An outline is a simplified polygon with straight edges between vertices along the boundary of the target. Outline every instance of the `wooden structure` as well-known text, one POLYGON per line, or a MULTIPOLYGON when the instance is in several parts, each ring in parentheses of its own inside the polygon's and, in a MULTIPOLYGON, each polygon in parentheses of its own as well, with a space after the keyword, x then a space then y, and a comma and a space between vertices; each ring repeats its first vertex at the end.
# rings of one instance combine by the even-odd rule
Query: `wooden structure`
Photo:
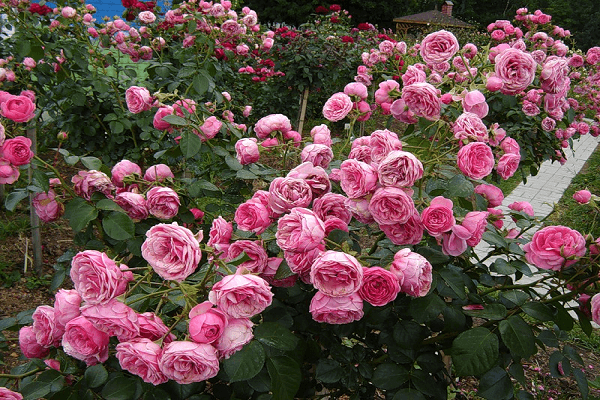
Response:
POLYGON ((423 29, 433 25, 443 27, 447 27, 467 29, 473 29, 475 27, 452 16, 453 3, 450 1, 446 1, 442 7, 442 11, 438 11, 437 9, 428 11, 421 13, 394 18, 393 20, 396 24, 396 33, 403 35, 407 34, 410 29, 423 29))

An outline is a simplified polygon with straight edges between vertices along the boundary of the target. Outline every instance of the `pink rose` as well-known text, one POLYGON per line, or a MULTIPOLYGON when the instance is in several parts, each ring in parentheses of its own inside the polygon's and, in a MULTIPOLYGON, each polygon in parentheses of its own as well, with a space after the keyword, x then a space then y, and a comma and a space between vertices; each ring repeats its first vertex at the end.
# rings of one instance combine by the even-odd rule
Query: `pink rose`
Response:
POLYGON ((275 287, 292 287, 295 285, 299 275, 293 274, 285 278, 275 278, 280 266, 284 259, 279 257, 269 257, 267 261, 267 266, 263 272, 259 276, 265 280, 269 284, 275 287))
POLYGON ((152 267, 157 274, 166 280, 174 280, 180 282, 184 280, 195 271, 199 264, 202 256, 200 249, 198 240, 190 230, 174 223, 172 224, 158 224, 151 227, 146 233, 146 239, 141 247, 142 256, 152 267))
POLYGON ((532 206, 529 202, 525 201, 522 201, 518 202, 514 202, 508 205, 508 208, 515 211, 519 211, 523 212, 531 217, 535 216, 534 215, 534 211, 532 206))
POLYGON ((446 62, 450 60, 457 52, 459 48, 459 44, 457 39, 452 33, 445 30, 439 30, 441 31, 434 32, 426 36, 421 42, 419 51, 421 56, 426 63, 435 64, 446 62))
POLYGON ((260 242, 249 240, 239 240, 232 243, 228 248, 227 256, 226 260, 229 261, 233 260, 243 253, 250 259, 243 262, 238 266, 238 270, 242 271, 246 270, 252 273, 262 273, 266 267, 268 256, 263 246, 262 242, 260 242))
POLYGON ((291 271, 297 274, 302 275, 306 275, 310 273, 311 266, 315 259, 319 257, 325 250, 324 244, 319 246, 311 250, 304 252, 284 251, 284 257, 289 266, 291 271))
POLYGON ((362 266, 357 259, 347 253, 329 250, 325 252, 321 255, 313 262, 310 273, 311 282, 318 290, 329 296, 336 297, 347 296, 356 292, 359 290, 363 279, 363 271, 362 266))
POLYGON ((338 92, 331 96, 326 102, 323 107, 323 114, 326 119, 333 122, 339 121, 345 118, 352 109, 353 105, 351 98, 347 95, 342 92, 338 92))
POLYGON ((352 218, 352 214, 345 206, 345 201, 346 197, 342 195, 333 193, 327 193, 315 200, 312 207, 313 212, 323 221, 325 221, 329 218, 338 218, 348 224, 352 218))
POLYGON ((301 158, 302 162, 311 162, 314 166, 318 166, 326 169, 333 158, 333 152, 331 148, 325 145, 321 144, 310 144, 305 146, 301 153, 301 158))
POLYGON ((121 188, 125 186, 123 179, 127 176, 131 176, 136 174, 140 176, 142 175, 141 168, 137 164, 132 162, 128 160, 123 160, 119 162, 112 168, 111 173, 112 181, 116 186, 121 188))
POLYGON ((2 115, 7 118, 15 122, 29 122, 35 115, 36 106, 30 98, 26 96, 13 96, 11 95, 1 102, 0 109, 2 115))
POLYGON ((144 174, 144 180, 151 182, 161 182, 168 178, 174 178, 174 175, 171 170, 167 165, 163 164, 158 164, 148 167, 144 174))
POLYGON ((164 105, 159 107, 154 116, 153 121, 153 125, 155 129, 160 130, 166 130, 170 132, 174 129, 171 124, 163 120, 163 118, 169 115, 174 115, 174 110, 172 106, 164 105))
POLYGON ((23 397, 20 393, 14 392, 4 387, 0 387, 0 398, 4 400, 21 400, 24 398, 23 397))
POLYGON ((27 165, 35 154, 31 150, 32 141, 28 138, 23 136, 18 136, 14 138, 5 140, 3 145, 0 148, 0 156, 7 160, 12 164, 16 166, 27 165))
POLYGON ((362 100, 363 100, 367 99, 368 95, 368 90, 366 86, 362 83, 358 82, 351 82, 344 87, 344 93, 349 96, 356 96, 362 100))
POLYGON ((180 384, 186 384, 203 381, 216 376, 219 370, 219 363, 215 348, 208 344, 203 344, 186 341, 174 341, 164 346, 161 356, 158 362, 160 370, 167 378, 175 381, 180 384))
POLYGON ((471 142, 461 148, 458 153, 457 158, 457 164, 463 174, 472 179, 481 179, 488 175, 492 172, 495 162, 491 148, 487 144, 480 142, 471 142))
POLYGON ((504 200, 504 196, 502 190, 495 186, 490 184, 481 184, 475 187, 474 192, 479 194, 485 198, 488 203, 488 207, 497 207, 501 205, 503 200, 504 200))
POLYGON ((495 76, 503 81, 501 91, 504 94, 513 95, 517 94, 526 89, 534 81, 537 64, 530 54, 514 48, 508 48, 500 53, 495 59, 495 76))
POLYGON ((313 199, 316 199, 331 191, 331 184, 330 179, 326 171, 322 167, 313 165, 311 161, 306 161, 291 170, 286 177, 289 178, 303 179, 308 184, 311 189, 313 199))
POLYGON ((487 142, 489 138, 487 128, 479 116, 469 112, 463 112, 456 120, 452 126, 452 130, 456 139, 481 142, 487 142))
POLYGON ((518 143, 515 139, 508 137, 506 137, 500 144, 501 149, 505 152, 503 153, 508 153, 520 155, 520 147, 518 143))
POLYGON ((367 224, 374 222, 374 220, 369 210, 370 199, 367 196, 353 199, 349 198, 345 198, 345 205, 348 210, 352 213, 352 216, 360 222, 367 224))
POLYGON ((277 215, 283 214, 295 207, 306 207, 312 202, 312 193, 311 188, 306 181, 302 179, 277 177, 271 183, 269 189, 269 204, 273 212, 277 215))
POLYGON ((445 232, 449 231, 455 223, 455 219, 453 213, 453 202, 449 199, 443 197, 443 196, 439 196, 431 200, 430 205, 422 211, 421 218, 423 224, 431 236, 438 236, 445 232))
POLYGON ((266 205, 256 200, 250 200, 239 205, 235 212, 234 220, 237 224, 239 229, 252 232, 259 234, 263 233, 271 224, 270 211, 266 205))
POLYGON ((486 229, 487 221, 487 217, 489 216, 489 212, 485 211, 473 211, 466 214, 461 225, 467 229, 470 235, 466 240, 467 245, 474 247, 481 241, 482 235, 486 229))
POLYGON ((489 107, 487 103, 484 95, 478 90, 474 90, 466 93, 462 101, 463 111, 473 113, 480 118, 485 118, 489 111, 489 107))
POLYGON ((32 201, 35 211, 38 216, 42 221, 46 222, 50 222, 58 220, 64 213, 64 205, 56 199, 56 193, 51 189, 47 192, 41 192, 36 194, 32 201))
POLYGON ((28 358, 43 358, 49 354, 50 350, 49 346, 44 346, 37 342, 36 335, 33 330, 32 326, 23 326, 19 331, 19 343, 20 349, 23 355, 28 358))
POLYGON ((390 267, 390 271, 398 277, 401 287, 400 291, 414 297, 421 297, 426 295, 430 291, 432 280, 432 267, 425 257, 408 249, 402 249, 395 254, 394 259, 390 267))
POLYGON ((439 119, 441 110, 440 90, 428 83, 416 83, 406 86, 402 90, 402 98, 409 110, 418 116, 423 117, 429 120, 435 120, 439 119))
POLYGON ((223 123, 214 116, 209 116, 200 127, 202 134, 196 132, 203 142, 204 141, 214 138, 218 134, 222 127, 223 123))
POLYGON ((573 199, 580 204, 586 204, 590 202, 591 198, 591 192, 587 190, 579 190, 573 194, 573 199))
POLYGON ((379 163, 377 171, 379 183, 385 187, 393 187, 400 188, 413 186, 417 180, 422 178, 423 174, 423 164, 411 153, 403 151, 392 151, 379 163))
POLYGON ((76 290, 71 290, 61 289, 55 294, 54 311, 55 323, 63 331, 66 324, 71 320, 77 317, 81 314, 80 309, 82 298, 76 290))
POLYGON ((209 232, 209 239, 207 243, 208 246, 214 247, 217 253, 227 252, 229 245, 230 240, 233 232, 233 224, 230 222, 228 222, 220 216, 213 220, 211 228, 209 232))
POLYGON ((138 18, 141 22, 145 24, 149 24, 153 23, 156 19, 156 17, 154 13, 150 11, 143 11, 138 14, 138 18))
POLYGON ((20 175, 19 168, 11 163, 10 161, 0 156, 0 184, 11 184, 17 181, 20 175))
MULTIPOLYGON (((124 272, 116 263, 105 254, 95 250, 86 250, 76 254, 71 261, 71 265, 70 276, 76 291, 87 304, 98 304, 107 302, 125 292, 129 281, 133 279, 133 274, 128 271, 124 272)), ((127 267, 123 264, 121 267, 127 267)))
POLYGON ((236 142, 235 147, 238 161, 243 165, 245 165, 257 162, 259 160, 260 156, 256 138, 242 138, 236 142))
POLYGON ((570 71, 567 59, 563 57, 549 56, 544 62, 540 76, 541 88, 547 93, 555 94, 564 93, 570 85, 570 80, 568 76, 570 71))
POLYGON ((363 300, 375 306, 384 306, 395 299, 400 290, 399 281, 395 274, 378 266, 374 266, 372 267, 363 269, 363 283, 358 292, 358 293, 363 300))
POLYGON ((79 171, 77 175, 73 176, 71 180, 75 193, 87 200, 91 200, 91 195, 95 192, 100 192, 104 194, 108 197, 111 197, 114 186, 108 176, 102 172, 94 170, 87 171, 79 171))
POLYGON ((140 194, 132 192, 122 192, 117 194, 115 198, 115 202, 123 209, 132 220, 136 221, 140 221, 145 219, 148 217, 149 213, 144 196, 140 194))
POLYGON ((272 114, 262 118, 255 124, 254 131, 257 137, 262 139, 266 138, 273 132, 278 131, 283 133, 292 130, 291 122, 287 117, 281 114, 272 114))
POLYGON ((249 318, 264 311, 265 308, 271 304, 273 294, 269 285, 261 278, 255 275, 243 274, 236 274, 226 276, 214 285, 209 293, 209 301, 215 305, 230 317, 235 318, 249 318))
POLYGON ((177 116, 189 118, 190 115, 195 114, 196 108, 196 104, 194 100, 190 99, 182 99, 176 101, 173 105, 174 112, 177 116))
POLYGON ((590 303, 591 315, 594 322, 598 324, 600 321, 600 294, 596 294, 591 298, 590 303))
POLYGON ((132 86, 126 90, 125 95, 126 102, 128 109, 131 113, 136 114, 152 109, 153 98, 148 89, 142 87, 132 86))
POLYGON ((315 126, 310 132, 312 138, 315 144, 322 144, 331 147, 332 143, 331 136, 331 132, 325 124, 320 124, 322 125, 315 126))
POLYGON ((281 217, 278 222, 278 228, 276 234, 276 240, 279 247, 285 251, 304 252, 314 249, 322 242, 325 237, 325 226, 322 220, 312 211, 308 209, 299 207, 294 207, 288 215, 281 217))
POLYGON ((392 103, 398 95, 400 86, 398 82, 394 80, 387 80, 380 83, 378 88, 375 92, 374 97, 375 95, 375 100, 378 104, 387 103, 392 103))
POLYGON ((509 178, 514 175, 519 166, 520 160, 520 154, 507 153, 507 154, 502 155, 498 162, 497 168, 496 169, 499 175, 505 180, 509 178))
POLYGON ((406 223, 415 210, 415 206, 413 201, 409 194, 407 194, 405 190, 394 187, 378 188, 370 200, 369 207, 369 211, 374 220, 380 224, 387 225, 399 223, 400 224, 406 223))
MULTIPOLYGON (((386 129, 383 130, 375 130, 370 136, 369 144, 365 147, 370 150, 370 160, 378 163, 388 156, 391 151, 402 150, 402 145, 396 133, 395 133, 386 129)), ((359 160, 369 163, 371 162, 367 160, 359 160)))
POLYGON ((159 365, 159 360, 161 356, 162 350, 160 346, 147 338, 138 338, 131 341, 119 343, 116 347, 116 357, 119 361, 120 366, 131 373, 138 376, 146 382, 154 385, 158 385, 167 382, 168 378, 161 372, 159 365))
MULTIPOLYGON (((389 110, 391 114, 394 118, 399 120, 402 122, 409 124, 413 124, 417 123, 417 119, 415 117, 414 112, 409 109, 406 103, 403 99, 396 99, 391 105, 389 110)), ((439 99, 442 101, 442 98, 439 99)))
POLYGON ((467 244, 467 240, 471 235, 467 228, 460 225, 454 225, 449 233, 445 233, 441 235, 442 243, 442 251, 444 254, 457 257, 466 251, 468 247, 467 244))
POLYGON ((236 352, 242 349, 244 345, 245 345, 251 341, 253 337, 253 330, 252 332, 253 323, 247 318, 240 318, 236 319, 228 319, 228 323, 217 341, 213 343, 218 351, 220 358, 226 359, 236 352))
POLYGON ((188 330, 192 340, 197 343, 213 343, 221 337, 228 323, 227 316, 221 311, 215 308, 212 308, 212 304, 208 301, 195 306, 190 312, 190 318, 188 330))
POLYGON ((62 346, 65 353, 79 360, 83 361, 89 366, 105 362, 108 358, 109 335, 103 332, 94 327, 94 325, 83 316, 79 316, 68 322, 65 328, 65 332, 62 338, 62 346))
POLYGON ((332 297, 327 295, 322 292, 317 292, 311 301, 309 310, 314 320, 318 322, 322 322, 330 324, 347 324, 361 319, 364 315, 363 308, 363 302, 359 295, 355 293, 346 296, 336 297, 332 297))
POLYGON ((496 92, 502 88, 503 83, 502 79, 499 78, 495 76, 489 76, 487 80, 486 85, 486 89, 492 92, 496 92))
POLYGON ((344 160, 340 166, 341 176, 340 184, 342 189, 349 198, 360 198, 374 191, 376 187, 378 178, 376 169, 370 165, 366 163, 352 159, 344 160))
POLYGON ((415 209, 409 219, 404 224, 396 224, 387 225, 383 224, 378 226, 386 235, 388 239, 397 245, 407 245, 411 244, 413 245, 418 244, 422 240, 424 229, 420 216, 415 209))
POLYGON ((403 87, 418 82, 425 82, 427 77, 425 72, 413 65, 410 65, 402 76, 403 87))
POLYGON ((536 232, 533 236, 530 242, 523 247, 527 261, 539 268, 549 270, 558 271, 573 264, 586 253, 586 245, 585 238, 577 231, 564 226, 548 226, 536 232))
POLYGON ((146 195, 147 196, 146 205, 150 214, 160 219, 167 220, 176 216, 179 210, 180 202, 179 197, 173 189, 166 187, 154 187, 148 191, 146 195))
POLYGON ((106 333, 110 336, 116 336, 120 342, 128 341, 139 336, 139 328, 137 314, 132 308, 115 299, 113 299, 106 303, 86 306, 81 309, 81 315, 89 321, 98 329, 106 333))

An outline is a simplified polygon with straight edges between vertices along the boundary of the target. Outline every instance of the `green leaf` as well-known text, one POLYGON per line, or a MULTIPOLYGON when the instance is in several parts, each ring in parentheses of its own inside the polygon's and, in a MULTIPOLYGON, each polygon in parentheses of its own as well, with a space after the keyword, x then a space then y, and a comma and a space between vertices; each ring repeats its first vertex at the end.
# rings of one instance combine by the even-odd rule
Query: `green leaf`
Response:
POLYGON ((509 290, 501 293, 500 296, 501 300, 506 300, 509 302, 503 301, 503 302, 507 307, 511 308, 515 306, 519 306, 524 305, 526 301, 530 299, 530 296, 526 293, 520 290, 509 290))
POLYGON ((220 192, 220 189, 212 183, 206 180, 201 180, 193 183, 196 185, 201 189, 207 190, 210 191, 220 192))
POLYGON ((43 398, 51 392, 51 383, 34 381, 24 386, 19 390, 22 395, 24 400, 35 400, 43 398))
POLYGON ((444 196, 447 197, 461 197, 465 198, 471 196, 474 191, 474 187, 472 183, 466 179, 464 175, 460 174, 454 176, 449 182, 447 186, 448 188, 444 196))
POLYGON ((167 115, 162 118, 162 120, 172 125, 179 126, 185 126, 189 125, 189 122, 184 118, 176 115, 170 114, 172 115, 167 115))
POLYGON ((521 306, 522 310, 528 315, 540 321, 550 321, 554 319, 554 314, 551 309, 547 306, 539 302, 528 302, 521 306))
POLYGON ((484 327, 477 327, 461 333, 454 341, 451 350, 452 361, 458 376, 480 375, 488 371, 496 364, 499 354, 499 342, 497 336, 484 327))
POLYGON ((100 210, 111 211, 118 211, 123 213, 124 211, 121 207, 112 200, 110 199, 100 199, 96 204, 96 208, 100 210))
POLYGON ((491 304, 485 304, 483 309, 479 310, 463 310, 463 314, 473 317, 482 318, 490 320, 501 320, 507 315, 507 310, 505 306, 497 303, 491 304))
POLYGON ((421 247, 417 249, 417 253, 422 255, 432 264, 440 264, 447 263, 450 259, 450 257, 446 255, 440 250, 428 246, 426 247, 421 247))
POLYGON ((193 81, 193 86, 198 95, 202 95, 208 90, 209 86, 209 80, 204 74, 198 73, 194 76, 193 81))
POLYGON ((224 157, 226 163, 232 170, 237 171, 241 170, 243 167, 236 158, 228 154, 228 155, 224 157))
POLYGON ((86 369, 84 374, 84 378, 88 386, 92 388, 96 388, 102 385, 107 382, 108 378, 108 372, 102 364, 97 364, 86 369))
POLYGON ((460 299, 466 299, 465 286, 462 274, 455 270, 447 267, 440 270, 439 273, 445 283, 456 295, 460 299))
POLYGON ((99 170, 102 166, 102 161, 99 159, 95 157, 89 156, 85 156, 87 157, 81 157, 80 160, 84 166, 90 170, 99 170))
POLYGON ((424 338, 424 334, 425 328, 417 323, 413 321, 400 320, 399 322, 394 325, 393 332, 393 336, 394 340, 398 346, 406 349, 415 348, 424 338))
POLYGON ((145 392, 142 398, 144 400, 171 400, 171 396, 165 391, 159 388, 155 387, 147 387, 149 388, 145 388, 145 392))
POLYGON ((513 354, 524 358, 528 358, 537 352, 537 349, 534 336, 530 326, 518 315, 514 315, 500 322, 499 329, 502 339, 505 344, 513 354))
POLYGON ((12 193, 8 194, 5 200, 5 208, 10 211, 14 211, 19 202, 27 197, 28 197, 28 192, 25 190, 17 190, 19 191, 10 192, 12 193))
POLYGON ((331 359, 320 359, 317 365, 316 372, 316 379, 324 383, 336 383, 346 374, 338 361, 331 359))
POLYGON ((435 293, 431 293, 426 296, 412 299, 410 305, 410 313, 417 323, 424 323, 432 320, 438 317, 439 314, 443 311, 445 304, 443 300, 435 293))
POLYGON ((69 221, 70 226, 75 232, 79 232, 98 216, 98 210, 89 204, 82 198, 76 198, 65 205, 65 216, 69 221))
POLYGON ((481 377, 477 394, 485 399, 494 400, 498 400, 511 399, 513 396, 513 386, 509 376, 505 370, 497 366, 496 366, 481 377))
POLYGON ((286 328, 275 322, 264 322, 256 327, 254 331, 254 337, 260 342, 268 346, 285 351, 291 351, 295 349, 298 343, 298 338, 286 328))
POLYGON ((184 158, 190 158, 196 155, 200 150, 202 144, 201 140, 198 135, 188 132, 184 132, 180 141, 179 145, 183 154, 184 158))
POLYGON ((50 188, 49 181, 49 177, 42 171, 38 169, 33 169, 33 179, 35 184, 45 192, 48 192, 50 188))
POLYGON ((286 356, 278 356, 267 359, 267 367, 271 380, 272 400, 292 400, 299 388, 302 376, 300 367, 294 359, 286 356))
POLYGON ((393 397, 392 400, 425 400, 425 397, 418 390, 409 388, 405 388, 396 392, 393 397))
POLYGON ((247 170, 241 169, 237 171, 236 176, 237 178, 242 179, 251 180, 258 179, 258 176, 256 175, 252 172, 247 170))
POLYGON ((516 269, 516 268, 509 264, 506 260, 498 258, 493 264, 490 269, 494 272, 504 275, 511 275, 515 273, 516 269))
POLYGON ((587 400, 589 393, 589 389, 588 382, 587 378, 581 369, 577 368, 576 367, 573 371, 573 373, 575 378, 583 400, 587 400))
POLYGON ((124 240, 129 239, 133 237, 135 233, 135 227, 134 223, 128 215, 120 212, 113 211, 104 218, 102 220, 102 226, 107 235, 113 239, 118 240, 124 240))
POLYGON ((509 369, 509 372, 512 376, 514 378, 524 387, 528 386, 527 385, 527 381, 526 378, 524 374, 523 366, 519 363, 512 363, 509 369))
POLYGON ((373 385, 381 389, 388 390, 396 389, 409 380, 409 374, 407 370, 400 365, 389 363, 385 363, 377 366, 373 373, 372 380, 373 385))
POLYGON ((53 275, 52 278, 49 289, 52 292, 57 290, 64 281, 66 277, 66 270, 61 268, 61 269, 56 270, 53 275))
POLYGON ((107 400, 133 400, 136 390, 136 383, 134 380, 124 377, 116 377, 108 382, 104 387, 101 392, 103 398, 107 400))
POLYGON ((228 376, 230 382, 234 382, 243 381, 251 379, 259 373, 263 367, 265 360, 265 352, 262 345, 256 341, 251 341, 251 342, 235 353, 227 359, 223 361, 223 365, 228 376))
POLYGON ((557 302, 558 303, 554 303, 555 308, 556 306, 557 313, 554 320, 557 325, 561 329, 565 331, 569 331, 573 329, 574 323, 572 316, 569 313, 562 305, 557 302))
POLYGON ((503 248, 508 246, 508 242, 505 239, 495 232, 489 231, 483 232, 482 239, 485 241, 490 244, 503 248))
POLYGON ((275 275, 273 278, 276 280, 284 279, 293 275, 294 275, 294 273, 290 268, 288 264, 284 259, 279 266, 275 275))

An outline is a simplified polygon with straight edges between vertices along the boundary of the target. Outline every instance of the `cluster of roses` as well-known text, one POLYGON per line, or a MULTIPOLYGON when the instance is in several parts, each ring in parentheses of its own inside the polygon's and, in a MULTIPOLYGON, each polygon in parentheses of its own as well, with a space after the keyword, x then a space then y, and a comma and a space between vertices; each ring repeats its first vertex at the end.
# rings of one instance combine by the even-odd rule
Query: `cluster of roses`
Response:
MULTIPOLYGON (((20 175, 19 167, 24 165, 29 164, 34 155, 31 149, 32 142, 29 138, 22 136, 6 139, 6 134, 4 125, 0 122, 0 184, 11 184, 17 181, 20 175)), ((19 123, 29 122, 35 115, 36 106, 28 91, 16 96, 4 91, 0 91, 0 115, 14 122, 19 123)))
MULTIPOLYGON (((135 17, 143 12, 147 12, 154 13, 156 5, 156 1, 149 1, 125 0, 120 1, 125 9, 124 14, 126 21, 134 21, 135 17)), ((142 21, 143 17, 140 17, 140 21, 142 21)))
POLYGON ((41 5, 38 3, 31 3, 31 4, 27 10, 31 13, 35 13, 44 16, 52 12, 52 9, 48 6, 44 4, 45 5, 41 5))

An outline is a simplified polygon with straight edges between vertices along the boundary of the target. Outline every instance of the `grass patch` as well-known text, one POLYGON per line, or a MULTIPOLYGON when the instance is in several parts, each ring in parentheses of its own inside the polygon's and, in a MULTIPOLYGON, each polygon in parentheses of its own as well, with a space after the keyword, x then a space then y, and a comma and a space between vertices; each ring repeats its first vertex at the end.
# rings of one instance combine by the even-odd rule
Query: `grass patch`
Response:
POLYGON ((28 215, 16 215, 16 213, 14 217, 7 217, 7 214, 3 214, 5 218, 0 219, 0 241, 3 241, 13 236, 18 235, 19 232, 27 232, 30 228, 30 221, 28 215))

